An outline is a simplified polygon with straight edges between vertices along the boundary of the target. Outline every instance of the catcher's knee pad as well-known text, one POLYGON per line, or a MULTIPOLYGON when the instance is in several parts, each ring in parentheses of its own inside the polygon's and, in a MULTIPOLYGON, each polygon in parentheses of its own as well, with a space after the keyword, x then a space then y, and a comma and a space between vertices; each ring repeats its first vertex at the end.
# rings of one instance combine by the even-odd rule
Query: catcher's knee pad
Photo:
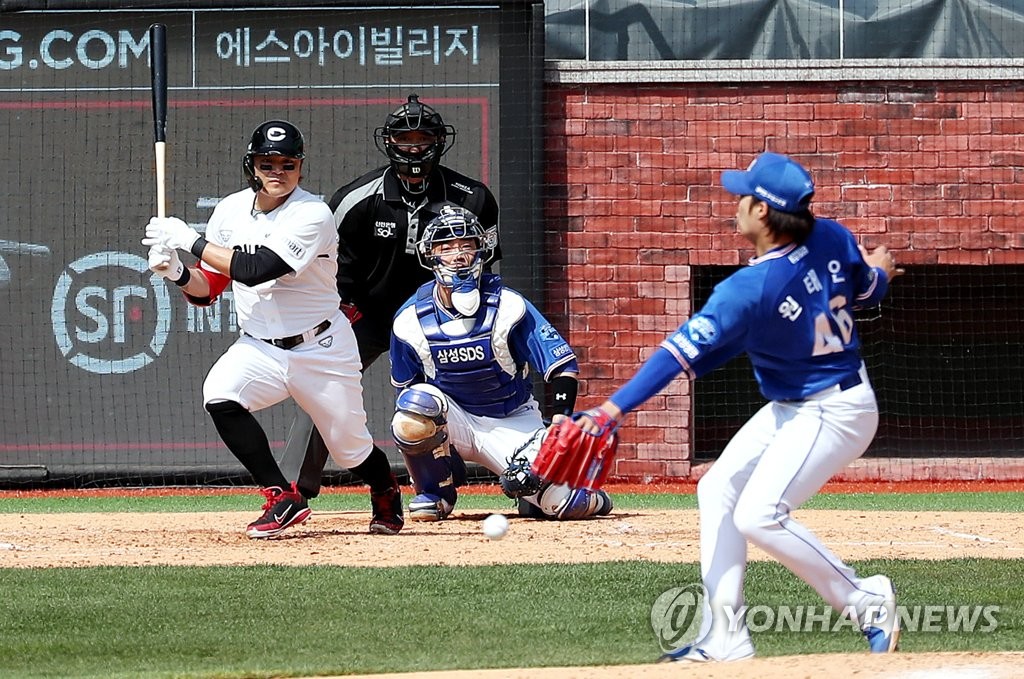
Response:
POLYGON ((445 395, 434 386, 425 384, 416 384, 401 391, 396 400, 396 411, 392 420, 392 434, 398 448, 405 454, 412 456, 428 453, 447 443, 448 439, 447 424, 448 401, 445 395))
POLYGON ((522 498, 537 493, 543 485, 543 479, 531 471, 532 460, 536 457, 537 452, 546 433, 546 429, 539 429, 525 444, 518 449, 508 461, 508 466, 498 479, 503 492, 506 496, 513 499, 522 498))
POLYGON ((607 515, 612 510, 612 500, 604 491, 599 490, 573 489, 563 484, 548 484, 535 496, 527 499, 538 508, 545 517, 556 520, 575 520, 607 515))

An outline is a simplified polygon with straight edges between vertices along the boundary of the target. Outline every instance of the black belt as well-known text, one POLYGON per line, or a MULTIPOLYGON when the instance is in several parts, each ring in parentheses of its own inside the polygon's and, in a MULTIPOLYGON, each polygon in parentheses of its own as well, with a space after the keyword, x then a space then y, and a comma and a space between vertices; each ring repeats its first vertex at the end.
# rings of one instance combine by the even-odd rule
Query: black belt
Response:
POLYGON ((799 403, 808 400, 823 397, 830 393, 834 393, 835 388, 842 392, 862 384, 863 380, 859 372, 841 380, 837 384, 803 398, 797 399, 779 399, 783 402, 794 403, 799 403))
MULTIPOLYGON (((308 332, 288 337, 273 339, 256 338, 285 350, 290 350, 302 344, 307 340, 320 335, 328 329, 331 324, 330 320, 325 320, 308 332)), ((254 336, 244 333, 252 337, 254 336)))
POLYGON ((846 378, 838 383, 840 391, 845 391, 862 384, 862 378, 859 372, 846 378))

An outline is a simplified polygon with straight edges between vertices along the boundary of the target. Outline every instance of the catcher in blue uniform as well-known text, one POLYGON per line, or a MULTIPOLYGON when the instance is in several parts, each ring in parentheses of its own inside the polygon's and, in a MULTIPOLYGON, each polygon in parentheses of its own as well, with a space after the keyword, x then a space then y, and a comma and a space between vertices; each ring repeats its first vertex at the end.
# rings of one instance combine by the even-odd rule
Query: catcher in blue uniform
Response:
POLYGON ((417 248, 421 265, 433 272, 435 280, 422 285, 395 315, 390 350, 392 384, 399 389, 391 430, 408 468, 416 493, 409 505, 409 519, 438 522, 449 515, 457 502, 457 488, 465 482, 465 461, 476 462, 498 475, 505 494, 519 500, 519 513, 537 518, 578 519, 607 514, 613 505, 607 493, 550 484, 529 471, 546 431, 539 405, 534 398, 528 372, 533 367, 552 387, 554 404, 551 415, 572 413, 577 396, 577 360, 572 348, 534 306, 519 293, 503 285, 499 276, 482 271, 497 246, 496 229, 485 230, 471 211, 447 204, 427 226, 417 248))

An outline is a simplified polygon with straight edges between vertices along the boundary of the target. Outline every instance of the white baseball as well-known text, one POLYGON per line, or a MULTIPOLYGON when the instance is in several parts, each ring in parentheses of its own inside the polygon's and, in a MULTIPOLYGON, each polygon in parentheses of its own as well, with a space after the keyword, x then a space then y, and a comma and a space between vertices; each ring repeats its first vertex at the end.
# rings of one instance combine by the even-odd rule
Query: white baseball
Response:
POLYGON ((509 527, 507 518, 501 514, 490 514, 483 522, 483 532, 486 537, 492 540, 499 540, 505 536, 509 527))

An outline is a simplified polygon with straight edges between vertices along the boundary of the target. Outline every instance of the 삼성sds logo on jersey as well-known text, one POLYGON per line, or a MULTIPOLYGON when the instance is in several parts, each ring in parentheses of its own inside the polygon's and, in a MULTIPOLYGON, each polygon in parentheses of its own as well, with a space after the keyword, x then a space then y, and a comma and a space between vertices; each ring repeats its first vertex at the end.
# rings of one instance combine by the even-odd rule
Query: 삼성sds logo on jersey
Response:
POLYGON ((71 262, 59 277, 54 289, 51 305, 51 322, 58 348, 70 363, 89 372, 99 374, 121 374, 137 370, 151 363, 162 351, 167 341, 171 322, 171 303, 167 289, 161 277, 151 272, 146 259, 132 254, 108 251, 88 255, 71 262))
POLYGON ((442 364, 460 363, 471 361, 482 361, 485 357, 485 353, 483 347, 477 345, 443 349, 438 350, 437 357, 437 363, 442 364))

